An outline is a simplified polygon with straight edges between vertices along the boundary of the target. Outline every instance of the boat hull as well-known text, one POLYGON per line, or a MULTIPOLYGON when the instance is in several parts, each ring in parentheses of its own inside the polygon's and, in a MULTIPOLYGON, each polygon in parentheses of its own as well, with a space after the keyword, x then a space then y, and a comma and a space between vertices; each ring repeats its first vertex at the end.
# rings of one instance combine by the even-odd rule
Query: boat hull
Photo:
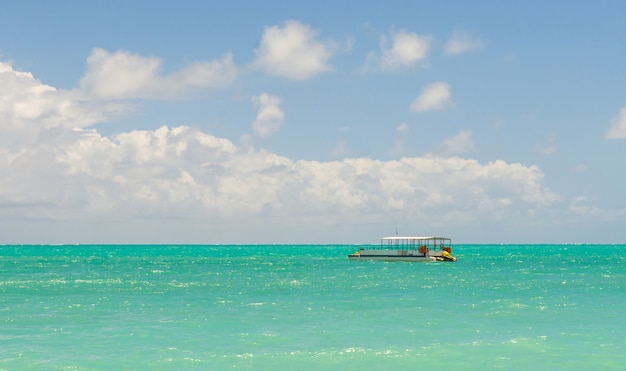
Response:
POLYGON ((441 252, 435 253, 434 252, 420 253, 416 250, 359 250, 359 252, 348 255, 349 260, 371 260, 394 261, 421 262, 446 261, 455 261, 457 259, 448 254, 442 254, 441 252))
POLYGON ((435 256, 415 256, 381 255, 374 255, 352 254, 348 255, 349 260, 371 260, 394 261, 419 262, 430 262, 439 260, 435 256))

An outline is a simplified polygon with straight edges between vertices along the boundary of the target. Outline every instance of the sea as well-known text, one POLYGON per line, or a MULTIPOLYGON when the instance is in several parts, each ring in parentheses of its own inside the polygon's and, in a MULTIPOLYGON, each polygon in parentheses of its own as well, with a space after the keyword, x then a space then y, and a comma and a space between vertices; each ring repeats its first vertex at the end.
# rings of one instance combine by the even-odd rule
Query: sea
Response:
POLYGON ((380 370, 626 370, 626 245, 585 245, 547 244, 521 245, 458 244, 451 251, 458 261, 421 263, 348 260, 347 255, 365 245, 0 245, 0 370, 380 370))

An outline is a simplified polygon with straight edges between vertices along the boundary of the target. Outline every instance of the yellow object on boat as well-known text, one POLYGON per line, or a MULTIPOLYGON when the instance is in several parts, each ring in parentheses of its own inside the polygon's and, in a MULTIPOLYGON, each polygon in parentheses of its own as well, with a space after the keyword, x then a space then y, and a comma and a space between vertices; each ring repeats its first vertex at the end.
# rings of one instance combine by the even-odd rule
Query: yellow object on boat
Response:
POLYGON ((456 261, 456 258, 452 256, 451 255, 449 252, 444 250, 443 252, 442 250, 442 256, 445 260, 452 261, 456 261))

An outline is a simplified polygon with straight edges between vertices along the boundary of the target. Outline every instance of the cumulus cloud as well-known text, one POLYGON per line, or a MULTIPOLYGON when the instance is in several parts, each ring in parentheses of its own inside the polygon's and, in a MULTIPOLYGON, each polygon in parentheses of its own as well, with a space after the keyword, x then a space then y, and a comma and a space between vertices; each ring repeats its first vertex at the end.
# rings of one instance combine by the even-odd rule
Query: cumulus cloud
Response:
POLYGON ((453 137, 444 139, 441 145, 442 150, 446 154, 465 154, 470 153, 474 151, 474 143, 471 130, 460 130, 458 134, 453 137))
POLYGON ((431 84, 430 84, 423 89, 421 93, 412 103, 410 107, 412 111, 422 112, 436 110, 443 110, 451 106, 452 102, 451 100, 450 85, 444 82, 436 82, 431 84))
POLYGON ((417 62, 425 59, 427 55, 430 45, 430 37, 418 35, 401 29, 400 31, 391 36, 391 41, 385 36, 381 37, 380 44, 381 50, 380 54, 369 53, 367 63, 368 68, 374 68, 384 70, 394 70, 400 68, 414 66, 417 62))
POLYGON ((622 107, 620 111, 616 117, 614 117, 608 130, 605 136, 606 139, 626 139, 626 107, 622 107))
POLYGON ((280 99, 267 93, 264 93, 259 96, 252 98, 253 102, 258 108, 257 116, 252 125, 254 132, 263 137, 272 134, 280 129, 280 128, 284 123, 284 113, 280 108, 280 99))
POLYGON ((161 128, 151 131, 132 131, 107 138, 92 130, 75 131, 56 141, 48 143, 41 149, 47 156, 28 150, 19 157, 20 167, 15 159, 2 171, 13 179, 23 164, 29 164, 31 169, 46 168, 45 172, 20 172, 42 186, 37 189, 19 187, 5 188, 2 196, 15 203, 26 202, 25 208, 35 199, 48 204, 50 211, 58 207, 57 212, 93 215, 105 213, 139 215, 147 214, 196 216, 202 213, 218 216, 253 215, 294 215, 313 212, 323 215, 331 210, 379 212, 446 208, 458 205, 484 212, 523 203, 531 207, 550 205, 559 198, 541 183, 543 175, 538 168, 497 161, 483 165, 472 159, 434 157, 406 158, 396 161, 383 161, 361 158, 330 162, 294 160, 265 151, 243 150, 227 140, 209 135, 187 127, 161 128), (48 176, 54 179, 52 188, 48 176))
POLYGON ((255 50, 256 56, 255 65, 269 74, 295 80, 305 80, 332 69, 328 62, 333 53, 333 47, 331 43, 323 43, 317 39, 318 33, 302 23, 293 20, 285 23, 283 27, 277 26, 266 27, 259 47, 255 50))
POLYGON ((9 64, 0 62, 0 128, 2 132, 0 139, 0 144, 8 148, 15 148, 21 144, 31 143, 44 132, 52 134, 55 128, 81 128, 90 126, 107 118, 129 112, 131 107, 123 103, 97 103, 85 102, 77 92, 73 91, 59 90, 53 87, 42 83, 30 73, 17 71, 9 64))
POLYGON ((80 91, 87 96, 98 99, 177 99, 183 97, 198 88, 219 87, 228 85, 236 76, 237 72, 231 53, 224 55, 221 59, 209 62, 196 62, 181 70, 168 75, 163 75, 161 59, 151 57, 145 57, 125 51, 117 51, 112 53, 96 47, 87 60, 87 70, 85 75, 80 81, 80 91))
POLYGON ((466 32, 462 31, 455 32, 444 46, 444 50, 445 54, 456 55, 463 54, 476 49, 482 48, 485 44, 479 38, 472 35, 466 32))

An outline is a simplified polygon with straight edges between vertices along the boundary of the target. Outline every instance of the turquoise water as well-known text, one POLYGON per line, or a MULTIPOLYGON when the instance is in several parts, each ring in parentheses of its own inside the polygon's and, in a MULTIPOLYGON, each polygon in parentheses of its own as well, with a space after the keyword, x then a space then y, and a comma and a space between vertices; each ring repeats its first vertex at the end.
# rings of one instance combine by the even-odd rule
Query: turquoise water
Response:
POLYGON ((626 368, 626 245, 455 245, 453 253, 459 260, 455 263, 415 263, 368 261, 348 261, 346 255, 357 248, 349 245, 175 246, 93 246, 0 246, 0 369, 13 370, 67 369, 78 370, 179 370, 183 369, 344 370, 486 370, 622 370, 626 368))

